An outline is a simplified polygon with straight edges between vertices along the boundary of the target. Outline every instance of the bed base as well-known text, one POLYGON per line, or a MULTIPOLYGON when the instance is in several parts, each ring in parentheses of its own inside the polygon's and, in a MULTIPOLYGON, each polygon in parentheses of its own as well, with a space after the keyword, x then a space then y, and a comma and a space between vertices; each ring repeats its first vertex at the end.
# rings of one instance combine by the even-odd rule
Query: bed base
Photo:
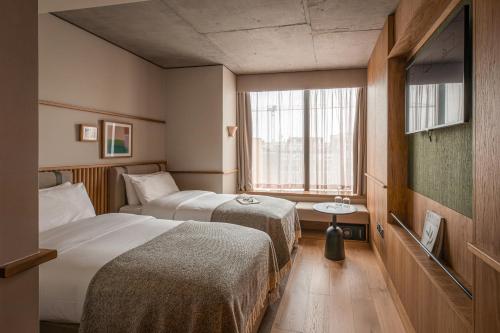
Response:
MULTIPOLYGON (((78 333, 79 329, 79 324, 71 323, 64 323, 45 321, 40 321, 40 333, 78 333)), ((261 313, 257 321, 258 324, 255 327, 252 333, 258 333, 259 331, 260 325, 269 307, 269 303, 266 299, 266 307, 261 313)))

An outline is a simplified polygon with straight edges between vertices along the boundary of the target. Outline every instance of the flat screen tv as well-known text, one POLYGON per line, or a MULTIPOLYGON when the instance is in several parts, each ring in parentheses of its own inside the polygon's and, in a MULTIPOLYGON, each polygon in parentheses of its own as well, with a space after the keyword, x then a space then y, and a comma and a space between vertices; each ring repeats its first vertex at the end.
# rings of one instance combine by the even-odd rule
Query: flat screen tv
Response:
POLYGON ((472 56, 471 27, 469 9, 469 5, 464 5, 459 8, 443 23, 410 61, 406 69, 406 134, 414 133, 463 123, 469 121, 472 105, 472 81, 471 76, 472 56))

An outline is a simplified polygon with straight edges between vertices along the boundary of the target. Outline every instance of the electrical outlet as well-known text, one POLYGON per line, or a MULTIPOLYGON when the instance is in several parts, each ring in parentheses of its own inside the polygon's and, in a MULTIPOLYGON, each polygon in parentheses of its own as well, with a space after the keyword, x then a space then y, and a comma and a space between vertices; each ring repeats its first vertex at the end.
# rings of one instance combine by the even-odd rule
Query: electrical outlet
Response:
POLYGON ((381 224, 379 223, 377 223, 376 228, 378 232, 382 239, 383 237, 384 239, 384 230, 381 224))

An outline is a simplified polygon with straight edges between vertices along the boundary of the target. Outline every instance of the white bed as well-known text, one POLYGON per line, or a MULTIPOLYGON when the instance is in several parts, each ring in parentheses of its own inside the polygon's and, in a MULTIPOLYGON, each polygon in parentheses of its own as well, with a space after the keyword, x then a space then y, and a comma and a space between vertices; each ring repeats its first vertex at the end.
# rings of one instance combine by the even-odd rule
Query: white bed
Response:
POLYGON ((71 323, 79 323, 82 314, 87 288, 92 278, 100 268, 112 259, 129 250, 143 244, 157 236, 184 222, 176 221, 168 221, 168 223, 160 223, 152 217, 127 214, 106 214, 72 223, 66 224, 39 234, 40 247, 58 249, 58 258, 41 266, 39 272, 40 320, 71 323))
MULTIPOLYGON (((120 208, 121 213, 148 215, 163 219, 179 220, 211 221, 212 214, 217 207, 238 197, 238 195, 232 194, 218 194, 209 191, 191 190, 181 191, 153 200, 145 205, 126 205, 120 208)), ((281 217, 287 221, 283 224, 288 227, 293 231, 294 229, 296 216, 294 206, 290 206, 290 209, 281 217)))
POLYGON ((291 267, 291 254, 301 235, 300 224, 297 211, 294 203, 287 200, 265 196, 254 196, 261 203, 249 205, 242 205, 236 199, 240 196, 235 194, 218 194, 209 191, 193 190, 179 190, 175 182, 166 170, 166 164, 151 164, 147 165, 111 167, 109 175, 110 211, 153 216, 160 219, 181 221, 190 220, 205 222, 222 222, 240 225, 257 229, 268 233, 273 241, 276 250, 281 273, 285 274, 291 267))

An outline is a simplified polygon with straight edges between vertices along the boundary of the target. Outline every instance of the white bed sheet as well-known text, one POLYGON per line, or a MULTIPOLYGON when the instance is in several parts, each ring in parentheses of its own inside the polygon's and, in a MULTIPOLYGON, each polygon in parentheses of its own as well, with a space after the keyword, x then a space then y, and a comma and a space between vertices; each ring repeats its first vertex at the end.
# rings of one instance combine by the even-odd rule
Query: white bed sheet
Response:
POLYGON ((142 215, 149 215, 164 219, 180 220, 211 221, 211 216, 214 210, 220 205, 237 197, 235 194, 218 194, 207 191, 192 190, 190 191, 180 191, 154 200, 143 206, 142 215))
POLYGON ((127 251, 143 244, 165 232, 183 223, 182 221, 160 221, 149 216, 119 214, 106 214, 65 225, 40 233, 40 248, 54 248, 58 250, 58 257, 54 260, 40 266, 39 285, 40 319, 60 322, 79 323, 82 314, 85 297, 88 286, 92 278, 101 267, 114 258, 127 251))
POLYGON ((121 207, 119 211, 121 213, 129 214, 133 214, 142 215, 142 205, 128 205, 121 207))

